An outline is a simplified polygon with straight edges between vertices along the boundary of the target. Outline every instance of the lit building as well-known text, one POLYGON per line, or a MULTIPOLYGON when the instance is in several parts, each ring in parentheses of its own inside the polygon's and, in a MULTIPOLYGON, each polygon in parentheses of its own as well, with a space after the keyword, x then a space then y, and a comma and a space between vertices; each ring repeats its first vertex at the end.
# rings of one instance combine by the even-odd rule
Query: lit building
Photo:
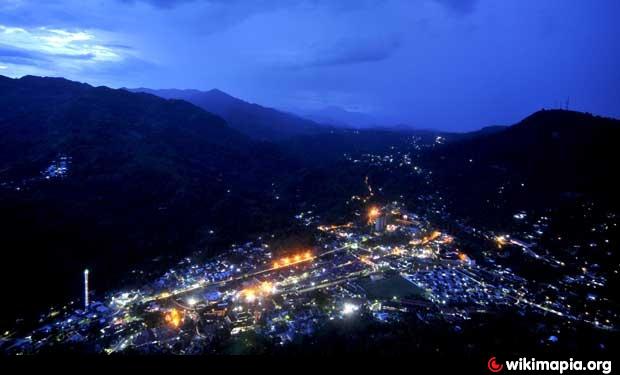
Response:
POLYGON ((387 217, 383 215, 376 218, 374 226, 375 227, 375 231, 379 232, 383 232, 386 228, 387 224, 387 217))

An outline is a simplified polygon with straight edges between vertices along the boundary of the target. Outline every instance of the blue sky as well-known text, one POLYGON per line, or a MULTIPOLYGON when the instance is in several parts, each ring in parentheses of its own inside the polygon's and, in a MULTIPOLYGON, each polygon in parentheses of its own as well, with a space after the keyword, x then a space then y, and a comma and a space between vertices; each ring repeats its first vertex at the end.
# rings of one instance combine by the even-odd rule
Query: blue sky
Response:
POLYGON ((620 1, 612 0, 270 0, 0 0, 0 74, 17 77, 27 74, 57 76, 112 87, 127 87, 219 89, 247 100, 287 110, 304 112, 332 106, 368 113, 386 122, 450 130, 468 130, 495 124, 510 124, 539 109, 557 106, 570 97, 571 108, 620 118, 620 1))

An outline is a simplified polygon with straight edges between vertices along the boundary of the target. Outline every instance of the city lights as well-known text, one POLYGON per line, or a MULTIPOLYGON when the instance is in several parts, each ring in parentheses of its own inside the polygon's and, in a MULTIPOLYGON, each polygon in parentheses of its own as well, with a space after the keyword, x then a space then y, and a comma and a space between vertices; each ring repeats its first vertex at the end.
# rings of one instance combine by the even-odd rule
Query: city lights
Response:
POLYGON ((369 209, 368 214, 368 223, 371 224, 380 216, 381 212, 379 208, 375 206, 373 206, 369 209))
POLYGON ((345 315, 349 315, 359 310, 359 306, 356 305, 351 303, 345 303, 343 307, 342 312, 345 315))
POLYGON ((502 248, 508 241, 506 236, 501 235, 495 237, 495 241, 498 247, 498 248, 502 248))
POLYGON ((287 256, 273 262, 273 268, 278 268, 285 267, 296 264, 311 260, 313 257, 311 251, 305 251, 307 252, 291 255, 293 256, 287 256))
POLYGON ((251 303, 255 301, 256 297, 256 293, 253 289, 249 289, 242 293, 245 297, 246 302, 251 303))
MULTIPOLYGON (((175 344, 185 335, 203 339, 208 336, 204 326, 211 324, 226 330, 233 336, 250 331, 273 338, 281 337, 283 331, 273 327, 289 327, 286 336, 291 337, 311 330, 324 319, 334 321, 355 319, 358 314, 365 312, 382 322, 399 320, 403 311, 418 309, 431 319, 449 314, 454 319, 470 319, 466 310, 455 311, 454 306, 467 306, 478 311, 493 311, 494 306, 514 305, 519 309, 530 309, 572 320, 580 319, 598 328, 613 329, 613 317, 601 310, 576 311, 568 302, 560 286, 544 286, 538 289, 530 288, 508 268, 486 268, 483 260, 477 261, 459 249, 464 245, 458 237, 439 231, 429 222, 417 216, 415 221, 394 225, 393 232, 380 233, 373 228, 368 228, 363 220, 355 225, 324 225, 318 242, 319 256, 309 249, 300 249, 275 258, 263 243, 235 245, 232 255, 201 264, 187 263, 182 267, 169 270, 164 278, 144 289, 119 292, 108 301, 112 309, 92 315, 94 320, 99 316, 110 320, 97 332, 103 337, 111 338, 120 337, 111 346, 101 349, 107 353, 121 352, 128 349, 162 345, 169 350, 185 350, 186 346, 175 344), (171 340, 156 339, 145 344, 141 338, 145 328, 142 322, 161 337, 172 336, 171 340), (164 321, 148 319, 151 313, 163 314, 164 321), (327 302, 328 309, 319 309, 318 295, 327 302)), ((483 249, 490 239, 499 245, 508 244, 520 247, 525 255, 558 267, 564 263, 542 252, 535 252, 533 241, 525 240, 514 234, 497 235, 490 231, 479 234, 479 243, 483 249)), ((605 285, 606 280, 595 275, 596 266, 578 264, 583 274, 566 279, 566 287, 576 284, 599 288, 605 285)), ((72 314, 63 324, 57 337, 82 325, 83 332, 87 333, 89 318, 72 314)), ((403 211, 388 205, 376 209, 382 219, 394 221, 403 216, 403 211)), ((597 293, 589 293, 586 303, 600 303, 597 293)), ((93 304, 90 308, 98 311, 103 305, 93 304)), ((495 251, 484 255, 492 258, 495 251)))
POLYGON ((181 312, 180 311, 174 308, 165 314, 164 318, 166 322, 170 325, 175 328, 177 328, 180 326, 182 319, 183 321, 183 316, 181 312))

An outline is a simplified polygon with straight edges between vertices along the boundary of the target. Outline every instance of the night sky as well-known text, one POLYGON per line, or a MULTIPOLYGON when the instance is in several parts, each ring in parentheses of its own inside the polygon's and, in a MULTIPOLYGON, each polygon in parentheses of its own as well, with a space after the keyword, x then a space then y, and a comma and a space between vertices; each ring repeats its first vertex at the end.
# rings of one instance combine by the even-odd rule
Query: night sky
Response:
POLYGON ((538 109, 564 106, 568 97, 571 109, 620 118, 620 1, 616 0, 306 0, 45 0, 0 0, 0 74, 15 77, 29 75, 61 76, 98 85, 125 87, 220 89, 245 100, 296 112, 312 111, 331 106, 367 113, 387 123, 402 123, 417 127, 464 131, 497 124, 512 124, 538 109))

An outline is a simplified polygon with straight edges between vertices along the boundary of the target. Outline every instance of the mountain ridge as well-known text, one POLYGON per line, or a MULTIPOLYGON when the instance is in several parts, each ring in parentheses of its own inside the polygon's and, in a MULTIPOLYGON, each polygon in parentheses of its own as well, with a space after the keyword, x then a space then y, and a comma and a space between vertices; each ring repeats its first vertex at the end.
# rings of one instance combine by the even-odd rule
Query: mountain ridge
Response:
MULTIPOLYGON (((73 277, 86 267, 102 275, 128 272, 128 267, 160 255, 184 254, 190 249, 203 248, 215 240, 225 242, 234 236, 240 237, 283 220, 284 216, 268 211, 274 207, 270 186, 279 176, 295 169, 293 164, 270 145, 256 142, 228 126, 223 119, 183 100, 168 100, 152 95, 89 85, 56 78, 27 77, 18 79, 0 77, 0 213, 0 224, 5 234, 1 240, 2 248, 17 250, 3 253, 3 261, 14 266, 17 273, 35 273, 39 285, 22 285, 7 292, 17 311, 32 311, 37 303, 57 302, 59 295, 76 294, 73 277), (239 221, 239 214, 248 215, 256 220, 239 221), (40 294, 36 302, 27 296, 40 294)), ((99 279, 93 282, 93 288, 108 288, 116 279, 99 279)), ((10 283, 8 279, 0 278, 2 283, 10 283)))
POLYGON ((610 171, 615 169, 615 145, 620 136, 620 120, 602 117, 580 112, 560 110, 541 110, 508 127, 475 137, 463 138, 447 143, 425 155, 424 160, 436 173, 439 185, 449 187, 451 198, 465 212, 480 212, 488 216, 496 207, 507 206, 514 210, 535 206, 549 206, 559 201, 581 197, 598 200, 611 207, 618 207, 617 191, 620 185, 615 179, 610 178, 610 171), (468 200, 459 199, 460 196, 469 196, 468 200))
POLYGON ((143 92, 169 99, 176 99, 185 100, 207 111, 218 115, 225 119, 231 127, 255 139, 266 141, 279 140, 299 135, 316 133, 326 130, 325 126, 290 113, 281 111, 254 103, 250 103, 217 89, 212 89, 207 91, 176 89, 163 89, 159 90, 143 88, 125 89, 132 92, 143 92))

